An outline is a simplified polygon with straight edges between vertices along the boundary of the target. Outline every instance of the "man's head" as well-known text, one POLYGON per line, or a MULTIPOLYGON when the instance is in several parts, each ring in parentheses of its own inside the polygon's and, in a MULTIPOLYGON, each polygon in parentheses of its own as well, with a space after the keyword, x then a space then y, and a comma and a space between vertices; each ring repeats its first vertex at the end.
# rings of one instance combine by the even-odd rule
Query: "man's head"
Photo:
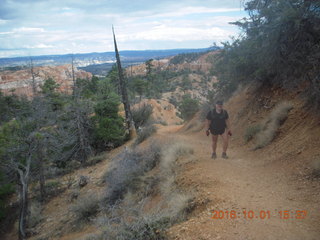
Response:
POLYGON ((216 109, 219 109, 217 110, 223 109, 223 101, 219 100, 216 102, 216 109))

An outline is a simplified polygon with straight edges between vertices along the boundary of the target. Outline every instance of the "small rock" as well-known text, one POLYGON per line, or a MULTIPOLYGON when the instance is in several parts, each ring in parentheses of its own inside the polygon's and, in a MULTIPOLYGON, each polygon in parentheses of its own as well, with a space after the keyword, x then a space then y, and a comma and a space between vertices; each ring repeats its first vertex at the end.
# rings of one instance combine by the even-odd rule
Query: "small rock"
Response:
POLYGON ((79 192, 73 191, 75 192, 71 192, 70 197, 70 202, 72 202, 72 201, 77 199, 79 195, 79 192))
POLYGON ((88 183, 88 177, 84 176, 80 176, 79 183, 79 185, 81 188, 87 185, 88 183))

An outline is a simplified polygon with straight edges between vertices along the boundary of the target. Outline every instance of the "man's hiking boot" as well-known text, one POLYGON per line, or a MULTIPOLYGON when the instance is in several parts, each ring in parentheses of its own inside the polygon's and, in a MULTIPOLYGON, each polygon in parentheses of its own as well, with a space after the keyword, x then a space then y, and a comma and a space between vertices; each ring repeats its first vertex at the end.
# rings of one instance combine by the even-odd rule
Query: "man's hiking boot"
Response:
POLYGON ((222 154, 222 158, 227 159, 228 159, 228 157, 226 153, 224 151, 222 154))
POLYGON ((211 157, 212 159, 216 159, 217 157, 217 156, 215 152, 211 154, 213 155, 211 157))

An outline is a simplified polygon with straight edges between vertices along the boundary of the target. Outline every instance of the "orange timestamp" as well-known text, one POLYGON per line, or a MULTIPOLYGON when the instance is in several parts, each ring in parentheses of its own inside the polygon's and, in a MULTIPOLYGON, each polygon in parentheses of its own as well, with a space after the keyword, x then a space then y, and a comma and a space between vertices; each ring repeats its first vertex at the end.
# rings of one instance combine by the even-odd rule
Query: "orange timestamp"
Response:
POLYGON ((210 212, 213 214, 212 215, 212 219, 247 219, 251 220, 252 219, 269 219, 273 217, 277 217, 284 220, 289 219, 305 219, 307 216, 307 211, 305 210, 283 210, 279 211, 261 210, 256 211, 250 210, 244 210, 241 212, 234 210, 214 210, 210 212))

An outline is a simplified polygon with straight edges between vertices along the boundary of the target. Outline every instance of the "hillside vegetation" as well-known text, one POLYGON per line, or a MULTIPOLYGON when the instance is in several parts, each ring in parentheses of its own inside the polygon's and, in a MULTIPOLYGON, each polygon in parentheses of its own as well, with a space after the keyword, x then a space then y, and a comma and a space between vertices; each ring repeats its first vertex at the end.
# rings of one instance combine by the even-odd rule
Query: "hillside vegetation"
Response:
POLYGON ((226 98, 236 90, 239 84, 249 84, 253 82, 257 82, 261 83, 263 87, 269 87, 273 85, 280 86, 286 89, 292 89, 299 90, 303 96, 306 96, 310 104, 317 108, 320 106, 320 64, 318 60, 320 52, 320 1, 280 0, 269 1, 267 0, 254 0, 246 2, 245 8, 248 12, 250 17, 233 23, 241 28, 243 33, 232 41, 224 43, 224 47, 220 55, 216 58, 217 62, 213 70, 219 80, 216 91, 218 97, 222 97, 226 98))

